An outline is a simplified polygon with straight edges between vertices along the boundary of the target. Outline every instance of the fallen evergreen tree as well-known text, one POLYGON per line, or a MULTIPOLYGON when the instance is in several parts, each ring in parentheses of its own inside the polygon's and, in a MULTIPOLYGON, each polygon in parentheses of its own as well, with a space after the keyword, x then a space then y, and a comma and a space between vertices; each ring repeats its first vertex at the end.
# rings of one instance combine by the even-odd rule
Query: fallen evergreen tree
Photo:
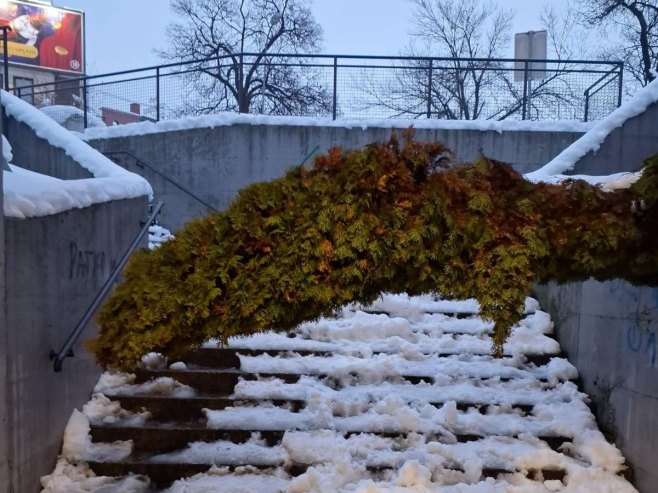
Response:
POLYGON ((349 302, 371 303, 383 292, 419 294, 435 292, 450 298, 477 298, 484 318, 494 321, 493 352, 499 355, 513 325, 521 318, 525 300, 534 282, 621 278, 637 284, 658 284, 658 159, 650 160, 640 180, 627 190, 608 192, 579 180, 558 184, 530 183, 508 166, 483 157, 469 165, 455 166, 448 150, 440 144, 421 144, 406 136, 403 145, 394 136, 389 142, 369 145, 363 150, 343 152, 336 148, 316 160, 312 170, 297 166, 280 179, 245 187, 227 210, 190 222, 159 250, 138 252, 128 265, 123 280, 99 313, 100 335, 91 346, 101 364, 118 368, 132 366, 143 355, 154 350, 175 358, 213 337, 225 343, 229 337, 269 330, 286 331, 305 321, 328 315, 349 302))

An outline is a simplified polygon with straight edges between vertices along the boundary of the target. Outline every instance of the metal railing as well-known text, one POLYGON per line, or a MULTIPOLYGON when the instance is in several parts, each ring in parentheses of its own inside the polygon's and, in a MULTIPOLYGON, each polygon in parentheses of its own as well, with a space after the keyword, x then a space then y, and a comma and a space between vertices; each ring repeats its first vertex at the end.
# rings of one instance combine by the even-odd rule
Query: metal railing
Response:
MULTIPOLYGON (((623 63, 581 60, 549 60, 315 55, 239 53, 220 57, 168 64, 13 89, 15 93, 39 106, 58 105, 75 106, 84 120, 84 127, 171 119, 189 115, 211 114, 226 111, 262 114, 323 117, 329 118, 482 119, 583 120, 602 118, 620 105, 623 79, 623 63)), ((62 120, 73 111, 62 109, 62 120)))
POLYGON ((112 288, 115 282, 131 256, 138 246, 145 235, 154 219, 157 217, 164 203, 159 201, 154 207, 151 213, 142 228, 136 236, 98 293, 93 300, 72 332, 58 351, 51 350, 50 354, 50 358, 53 363, 53 368, 55 372, 61 372, 64 360, 69 357, 74 357, 73 347, 89 323, 98 308, 112 288))

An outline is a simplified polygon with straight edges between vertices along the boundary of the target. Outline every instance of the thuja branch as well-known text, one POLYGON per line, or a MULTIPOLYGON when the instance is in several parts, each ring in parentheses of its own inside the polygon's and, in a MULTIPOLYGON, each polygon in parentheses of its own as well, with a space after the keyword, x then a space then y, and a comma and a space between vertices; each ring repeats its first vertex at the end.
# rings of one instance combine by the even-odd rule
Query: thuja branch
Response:
POLYGON ((100 364, 127 368, 150 350, 175 357, 213 337, 225 342, 230 337, 268 330, 287 331, 303 322, 330 315, 347 302, 372 303, 382 292, 419 294, 437 292, 446 297, 477 298, 484 318, 494 321, 493 352, 500 354, 512 327, 521 318, 525 299, 535 281, 623 278, 634 283, 658 283, 658 255, 656 200, 658 159, 646 168, 643 177, 629 190, 607 192, 578 180, 555 185, 530 183, 506 165, 483 158, 470 165, 453 167, 449 152, 443 145, 415 143, 408 134, 403 145, 396 138, 348 153, 335 149, 316 159, 313 169, 295 168, 279 179, 246 187, 226 211, 192 221, 158 250, 136 254, 126 270, 124 280, 105 304, 99 316, 100 335, 92 345, 100 364))

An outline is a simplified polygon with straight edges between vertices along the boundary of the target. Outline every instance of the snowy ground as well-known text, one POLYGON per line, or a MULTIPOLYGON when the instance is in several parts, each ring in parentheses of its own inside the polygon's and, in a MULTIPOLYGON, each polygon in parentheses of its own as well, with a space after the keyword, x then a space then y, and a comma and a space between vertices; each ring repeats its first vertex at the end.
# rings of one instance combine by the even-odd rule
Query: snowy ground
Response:
MULTIPOLYGON (((286 334, 265 334, 233 340, 230 347, 287 350, 278 356, 240 356, 242 372, 275 375, 239 381, 233 394, 237 405, 220 411, 205 410, 208 427, 243 430, 287 430, 280 443, 269 447, 257 432, 246 444, 193 442, 183 450, 151 457, 152 462, 209 464, 209 472, 173 483, 167 493, 225 492, 230 493, 327 493, 344 492, 367 493, 541 493, 552 492, 593 493, 628 493, 637 491, 620 476, 625 464, 620 452, 603 438, 587 405, 587 397, 572 383, 578 371, 560 356, 558 344, 550 336, 554 325, 533 299, 527 299, 525 317, 506 346, 506 357, 496 360, 489 355, 491 326, 470 313, 477 312, 476 302, 450 302, 426 297, 385 296, 366 312, 356 307, 345 308, 339 318, 302 325, 293 339, 286 334), (272 399, 305 401, 301 410, 273 405, 272 399), (310 466, 302 475, 293 478, 285 472, 291 463, 310 466), (545 437, 563 437, 565 443, 556 451, 548 446, 545 437), (527 359, 534 354, 556 355, 546 363, 532 363, 527 359), (289 383, 275 374, 294 373, 303 375, 296 383, 289 383), (565 471, 564 479, 543 478, 541 471, 565 471), (329 356, 298 354, 300 350, 331 351, 329 356), (269 467, 264 470, 245 466, 229 472, 230 463, 269 467), (509 471, 484 480, 485 470, 509 471)), ((195 390, 167 378, 145 384, 135 384, 130 374, 104 374, 96 389, 97 393, 81 412, 75 412, 67 429, 63 451, 55 472, 41 479, 45 492, 148 492, 148 484, 138 476, 120 479, 94 477, 84 460, 118 460, 131 454, 131 442, 92 444, 89 437, 89 424, 112 423, 135 427, 149 420, 148 412, 132 415, 102 395, 158 393, 182 397, 195 395, 195 390)), ((145 362, 152 367, 164 362, 152 356, 145 362)), ((175 362, 170 368, 186 371, 185 364, 175 362)))

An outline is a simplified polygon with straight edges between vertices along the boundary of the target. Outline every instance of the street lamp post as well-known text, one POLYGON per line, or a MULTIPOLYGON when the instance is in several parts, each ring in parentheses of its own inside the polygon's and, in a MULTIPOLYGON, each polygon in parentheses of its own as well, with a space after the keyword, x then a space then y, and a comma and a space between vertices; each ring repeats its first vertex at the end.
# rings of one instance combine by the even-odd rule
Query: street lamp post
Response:
POLYGON ((9 92, 9 81, 8 58, 8 32, 11 32, 12 30, 11 26, 5 25, 0 27, 1 32, 2 30, 3 48, 4 76, 4 89, 9 92))

